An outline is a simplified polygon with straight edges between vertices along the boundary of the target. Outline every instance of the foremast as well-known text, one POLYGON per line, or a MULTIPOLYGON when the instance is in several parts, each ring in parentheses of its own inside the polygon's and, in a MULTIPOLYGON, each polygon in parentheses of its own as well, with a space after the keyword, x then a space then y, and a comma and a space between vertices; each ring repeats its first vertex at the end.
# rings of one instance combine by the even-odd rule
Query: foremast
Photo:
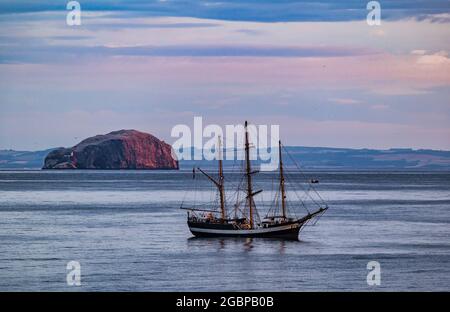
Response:
POLYGON ((219 169, 218 174, 218 180, 215 179, 198 167, 197 169, 209 179, 218 188, 220 200, 220 207, 221 219, 223 222, 226 218, 225 197, 224 185, 223 164, 222 160, 223 156, 222 149, 221 137, 219 135, 218 142, 218 154, 217 152, 218 158, 219 169))

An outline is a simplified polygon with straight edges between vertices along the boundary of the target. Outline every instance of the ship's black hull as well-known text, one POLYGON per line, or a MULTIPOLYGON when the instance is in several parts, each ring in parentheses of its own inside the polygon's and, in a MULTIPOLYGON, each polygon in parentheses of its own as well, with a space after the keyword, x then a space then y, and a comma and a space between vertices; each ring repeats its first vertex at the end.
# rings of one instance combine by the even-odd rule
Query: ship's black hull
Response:
POLYGON ((276 232, 270 233, 256 234, 235 234, 237 233, 224 234, 210 233, 191 231, 192 234, 197 237, 250 237, 273 238, 277 238, 289 240, 297 240, 298 238, 299 233, 299 229, 295 230, 287 230, 276 232))
POLYGON ((197 237, 251 237, 272 238, 276 238, 290 240, 298 240, 299 232, 302 226, 302 223, 296 222, 292 222, 287 224, 275 225, 265 228, 261 228, 250 230, 242 230, 236 229, 230 224, 219 224, 197 223, 187 222, 191 233, 197 237))

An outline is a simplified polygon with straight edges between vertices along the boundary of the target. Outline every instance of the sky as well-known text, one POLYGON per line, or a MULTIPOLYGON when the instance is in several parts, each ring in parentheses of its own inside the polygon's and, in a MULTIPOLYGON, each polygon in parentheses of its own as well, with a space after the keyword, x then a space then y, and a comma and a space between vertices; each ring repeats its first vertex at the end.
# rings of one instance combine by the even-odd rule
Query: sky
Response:
POLYGON ((60 146, 72 146, 87 137, 121 129, 135 129, 151 133, 169 143, 177 140, 169 135, 176 124, 193 125, 194 116, 202 116, 204 124, 240 124, 246 119, 255 124, 280 125, 280 133, 285 145, 319 146, 361 148, 418 148, 450 150, 450 1, 430 0, 418 1, 381 1, 381 26, 367 25, 367 1, 219 0, 215 1, 137 0, 94 1, 80 0, 82 12, 80 26, 67 26, 66 21, 66 0, 0 0, 0 149, 37 150, 60 146))

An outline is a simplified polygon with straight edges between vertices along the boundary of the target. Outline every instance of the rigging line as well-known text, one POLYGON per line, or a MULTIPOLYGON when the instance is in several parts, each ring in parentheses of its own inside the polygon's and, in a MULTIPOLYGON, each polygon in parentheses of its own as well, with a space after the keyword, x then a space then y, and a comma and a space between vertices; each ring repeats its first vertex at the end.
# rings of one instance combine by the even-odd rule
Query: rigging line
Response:
POLYGON ((325 204, 326 205, 325 201, 322 199, 320 195, 315 189, 312 185, 313 184, 309 184, 309 190, 310 190, 312 189, 316 194, 322 202, 322 204, 325 204))
MULTIPOLYGON (((306 193, 304 194, 309 197, 314 204, 320 208, 320 204, 316 202, 314 198, 313 197, 309 195, 310 190, 310 186, 308 186, 308 189, 306 193)), ((308 212, 309 214, 309 210, 306 208, 308 212)), ((307 200, 307 198, 304 199, 307 200)))
POLYGON ((309 183, 309 189, 312 189, 316 195, 317 195, 320 200, 321 200, 322 204, 327 205, 326 201, 322 198, 320 194, 313 185, 314 184, 309 183))
MULTIPOLYGON (((275 196, 272 200, 271 202, 271 206, 270 206, 268 211, 266 215, 266 217, 269 217, 269 214, 273 211, 274 216, 277 212, 278 203, 279 195, 279 190, 277 189, 276 193, 275 191, 275 196)), ((274 177, 272 177, 272 189, 274 189, 274 177)))
MULTIPOLYGON (((306 200, 309 195, 309 188, 307 191, 303 186, 303 184, 299 183, 295 182, 292 182, 295 185, 301 185, 299 186, 303 189, 303 193, 301 197, 299 194, 298 194, 296 189, 294 187, 294 192, 301 201, 306 200)), ((291 181, 291 177, 289 173, 288 175, 288 179, 290 183, 291 181)), ((293 176, 292 178, 294 180, 295 180, 293 176)))
MULTIPOLYGON (((236 200, 236 202, 234 206, 233 211, 235 215, 236 218, 239 211, 242 215, 246 215, 245 214, 240 208, 241 204, 245 201, 245 199, 239 200, 239 194, 240 194, 242 190, 241 185, 242 185, 244 176, 241 176, 241 180, 238 185, 236 200)), ((245 210, 245 207, 244 208, 245 210)))
MULTIPOLYGON (((292 156, 288 151, 286 147, 282 144, 281 143, 282 148, 297 168, 300 173, 307 179, 307 177, 305 173, 301 170, 299 165, 298 164, 292 156)), ((278 145, 279 140, 278 137, 275 141, 273 138, 271 135, 272 134, 267 133, 268 137, 269 136, 271 144, 270 148, 273 148, 272 143, 272 142, 276 142, 278 145)), ((321 196, 318 193, 319 197, 321 196)), ((322 198, 321 199, 324 201, 322 198)))
MULTIPOLYGON (((293 205, 292 200, 287 200, 286 203, 287 209, 289 214, 293 214, 296 219, 297 217, 297 212, 295 208, 297 207, 293 205)), ((300 202, 307 212, 309 213, 309 211, 305 205, 304 204, 302 200, 300 200, 300 202)), ((298 198, 298 195, 294 187, 294 193, 298 198)), ((291 194, 292 194, 292 192, 288 193, 291 194)))
MULTIPOLYGON (((297 183, 306 193, 306 191, 303 185, 299 183, 293 178, 292 179, 293 183, 297 183)), ((306 175, 301 171, 299 167, 297 167, 299 171, 300 174, 306 179, 307 179, 306 175)), ((289 158, 294 161, 292 157, 288 154, 289 158)), ((288 173, 285 173, 290 177, 292 176, 288 173)))
POLYGON ((297 218, 297 215, 294 208, 293 208, 291 203, 289 202, 287 202, 287 205, 289 213, 291 213, 291 210, 295 218, 297 218))
MULTIPOLYGON (((233 199, 235 195, 238 191, 237 189, 236 191, 235 183, 230 183, 232 182, 228 183, 227 182, 228 188, 229 189, 234 189, 233 193, 230 195, 226 195, 226 199, 230 199, 229 200, 233 199)), ((239 187, 239 184, 238 185, 239 187)))
MULTIPOLYGON (((300 203, 305 210, 309 213, 309 211, 307 207, 305 205, 303 201, 300 197, 294 187, 293 190, 294 191, 289 192, 290 194, 294 193, 294 194, 297 198, 300 203)), ((296 215, 296 211, 294 208, 293 210, 289 210, 294 212, 294 215, 296 215)), ((289 201, 286 202, 289 203, 289 201)), ((290 207, 292 207, 291 205, 290 207)))
MULTIPOLYGON (((273 206, 273 201, 271 198, 269 208, 266 213, 265 218, 267 218, 269 213, 271 210, 273 206)), ((272 188, 271 188, 273 191, 273 177, 272 180, 272 188)))
POLYGON ((244 204, 243 209, 240 209, 240 204, 241 204, 247 200, 241 200, 243 201, 239 201, 235 206, 234 210, 239 211, 242 215, 243 217, 247 218, 246 214, 245 213, 245 206, 244 204))
MULTIPOLYGON (((309 185, 309 186, 319 198, 326 207, 327 205, 327 204, 325 200, 324 200, 320 194, 316 189, 310 182, 309 185)), ((288 155, 292 160, 298 169, 305 178, 307 178, 306 176, 300 168, 300 167, 295 160, 289 153, 288 155)))
POLYGON ((297 197, 302 203, 307 200, 308 195, 307 192, 304 192, 302 196, 300 196, 296 191, 294 192, 297 197))
POLYGON ((244 178, 244 177, 242 174, 240 180, 237 184, 237 190, 234 192, 238 194, 236 195, 239 196, 239 194, 242 189, 242 185, 244 178))
MULTIPOLYGON (((227 202, 230 203, 228 202, 232 202, 235 200, 233 200, 236 196, 237 202, 238 200, 238 196, 239 188, 236 188, 238 189, 234 191, 233 194, 228 197, 227 202)), ((233 209, 229 210, 227 214, 228 215, 230 215, 235 212, 235 211, 234 207, 233 209)))
POLYGON ((309 209, 308 209, 303 200, 300 200, 301 204, 308 213, 310 213, 309 209))
MULTIPOLYGON (((305 178, 306 180, 306 175, 304 174, 295 160, 292 156, 283 145, 281 145, 283 149, 288 156, 291 160, 296 166, 298 170, 305 178)), ((320 207, 320 203, 319 205, 309 194, 309 189, 307 192, 303 186, 304 185, 299 184, 305 193, 316 205, 320 207)), ((302 199, 299 196, 297 192, 294 187, 294 192, 307 212, 310 213, 302 199)), ((318 194, 316 190, 314 189, 315 192, 323 203, 326 204, 322 197, 318 194)), ((271 144, 273 140, 274 141, 270 134, 268 134, 270 138, 271 144)), ((295 179, 291 179, 296 183, 295 179)), ((290 176, 287 172, 284 173, 290 176)), ((272 145, 271 148, 273 148, 272 145)))
MULTIPOLYGON (((314 198, 309 194, 309 188, 307 191, 303 185, 299 183, 297 184, 300 185, 305 193, 305 195, 309 197, 314 204, 320 207, 320 204, 316 202, 314 198)), ((292 176, 289 174, 286 175, 290 178, 292 176)))
MULTIPOLYGON (((305 203, 305 200, 299 197, 298 193, 296 192, 294 192, 297 197, 299 200, 304 209, 309 213, 310 213, 310 211, 305 203)), ((315 201, 315 200, 312 196, 308 196, 309 198, 312 202, 314 204, 318 207, 320 208, 320 204, 315 201)), ((309 194, 307 193, 303 194, 305 195, 309 194)), ((308 191, 309 193, 309 190, 308 191)))
MULTIPOLYGON (((181 204, 180 208, 181 206, 182 208, 185 201, 186 197, 188 193, 189 192, 185 191, 184 194, 181 204)), ((195 192, 195 189, 194 190, 195 192)))
POLYGON ((194 186, 194 207, 196 207, 196 202, 197 186, 197 179, 195 179, 194 186))
POLYGON ((314 223, 311 225, 315 226, 320 219, 324 214, 324 212, 323 212, 319 214, 315 219, 314 223))
MULTIPOLYGON (((297 168, 301 175, 302 174, 307 180, 307 177, 305 173, 300 169, 300 167, 293 157, 289 154, 286 148, 282 144, 283 149, 287 152, 286 153, 291 160, 297 168)), ((310 184, 310 188, 312 188, 312 189, 316 194, 322 202, 322 204, 327 205, 326 201, 322 198, 315 188, 310 184)))

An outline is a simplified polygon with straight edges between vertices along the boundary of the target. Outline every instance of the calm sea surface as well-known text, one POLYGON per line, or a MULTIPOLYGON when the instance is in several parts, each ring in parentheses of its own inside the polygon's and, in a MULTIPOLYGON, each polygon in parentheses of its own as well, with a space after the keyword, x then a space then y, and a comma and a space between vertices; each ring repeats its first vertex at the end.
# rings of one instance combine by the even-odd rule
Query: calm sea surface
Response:
MULTIPOLYGON (((187 205, 208 203, 216 198, 210 183, 199 176, 193 181, 191 172, 138 171, 0 171, 0 291, 32 290, 83 291, 166 291, 271 290, 275 291, 330 290, 377 290, 450 291, 450 173, 306 172, 307 177, 293 174, 290 178, 299 182, 311 178, 319 179, 318 190, 331 207, 315 226, 308 226, 302 231, 299 242, 262 239, 193 239, 186 225, 186 212, 179 209, 182 200, 187 205), (67 264, 71 259, 81 263, 81 287, 68 286, 66 282, 67 264), (378 261, 381 266, 381 286, 368 286, 366 280, 368 271, 366 267, 369 261, 378 261)), ((257 200, 262 217, 273 198, 272 186, 277 175, 265 173, 259 175, 255 187, 266 189, 257 200)), ((303 196, 301 185, 289 183, 291 200, 297 200, 303 196)), ((300 216, 305 212, 301 205, 291 202, 291 210, 300 216)), ((235 186, 231 181, 227 187, 231 189, 235 186)))

